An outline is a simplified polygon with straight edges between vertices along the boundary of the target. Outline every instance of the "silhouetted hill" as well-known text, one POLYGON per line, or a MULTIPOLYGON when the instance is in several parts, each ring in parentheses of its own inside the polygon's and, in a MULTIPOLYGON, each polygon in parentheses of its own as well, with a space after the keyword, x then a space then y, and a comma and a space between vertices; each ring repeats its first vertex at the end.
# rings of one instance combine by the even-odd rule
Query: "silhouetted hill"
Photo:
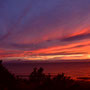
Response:
POLYGON ((11 88, 15 85, 15 80, 16 82, 14 75, 13 75, 2 65, 2 61, 0 61, 0 87, 2 88, 6 88, 10 89, 11 88))
POLYGON ((35 67, 31 73, 30 72, 29 79, 24 79, 18 76, 15 76, 10 73, 2 64, 2 61, 0 61, 0 90, 90 90, 90 83, 88 82, 80 81, 76 81, 72 79, 70 78, 72 77, 65 76, 65 74, 64 73, 60 74, 58 74, 52 77, 52 75, 50 73, 46 75, 44 72, 44 70, 41 66, 40 68, 35 67))

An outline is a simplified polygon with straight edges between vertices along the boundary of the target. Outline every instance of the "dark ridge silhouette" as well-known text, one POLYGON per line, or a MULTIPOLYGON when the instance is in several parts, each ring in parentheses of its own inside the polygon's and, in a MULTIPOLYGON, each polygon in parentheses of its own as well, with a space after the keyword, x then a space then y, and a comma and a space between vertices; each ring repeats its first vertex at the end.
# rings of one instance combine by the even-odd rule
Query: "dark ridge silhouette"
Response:
POLYGON ((2 62, 0 59, 0 90, 90 90, 90 82, 78 81, 73 80, 69 77, 65 76, 65 74, 64 73, 56 75, 57 76, 51 77, 53 76, 49 73, 47 76, 43 71, 45 70, 41 67, 39 68, 34 68, 32 72, 31 74, 30 72, 29 79, 25 79, 18 77, 20 76, 15 76, 8 71, 2 64, 2 62))
POLYGON ((77 77, 77 79, 88 80, 90 80, 90 77, 77 77))
MULTIPOLYGON (((8 89, 12 89, 13 86, 14 88, 15 83, 15 79, 14 75, 11 74, 2 64, 2 60, 0 60, 0 88, 5 89, 4 88, 8 89)), ((0 89, 0 90, 1 90, 2 89, 0 89)))

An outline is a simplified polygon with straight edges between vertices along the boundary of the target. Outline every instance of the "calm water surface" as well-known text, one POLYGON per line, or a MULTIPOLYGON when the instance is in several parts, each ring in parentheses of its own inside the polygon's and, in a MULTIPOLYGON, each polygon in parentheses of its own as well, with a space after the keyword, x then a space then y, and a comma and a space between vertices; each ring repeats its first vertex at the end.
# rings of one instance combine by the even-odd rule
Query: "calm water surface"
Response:
POLYGON ((44 68, 44 72, 46 73, 50 73, 55 74, 64 72, 66 74, 64 75, 70 76, 75 79, 80 76, 87 76, 85 77, 90 76, 90 62, 71 62, 65 63, 67 62, 63 62, 61 63, 14 63, 4 64, 4 65, 8 70, 16 75, 28 75, 32 72, 34 67, 38 67, 36 68, 43 67, 44 68))

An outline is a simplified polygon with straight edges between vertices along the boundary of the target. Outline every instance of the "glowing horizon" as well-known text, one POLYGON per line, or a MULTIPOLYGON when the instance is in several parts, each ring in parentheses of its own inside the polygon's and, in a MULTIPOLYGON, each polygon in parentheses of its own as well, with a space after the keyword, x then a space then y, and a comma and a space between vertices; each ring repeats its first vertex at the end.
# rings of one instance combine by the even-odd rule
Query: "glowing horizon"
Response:
POLYGON ((21 1, 15 0, 7 0, 7 2, 2 0, 1 2, 0 0, 0 6, 1 4, 0 11, 1 15, 0 16, 0 59, 18 59, 37 60, 57 60, 55 59, 62 60, 72 60, 77 59, 75 60, 82 59, 90 59, 90 4, 89 6, 90 0, 78 0, 73 1, 59 0, 43 0, 39 1, 35 0, 36 1, 26 0, 19 0, 21 1))

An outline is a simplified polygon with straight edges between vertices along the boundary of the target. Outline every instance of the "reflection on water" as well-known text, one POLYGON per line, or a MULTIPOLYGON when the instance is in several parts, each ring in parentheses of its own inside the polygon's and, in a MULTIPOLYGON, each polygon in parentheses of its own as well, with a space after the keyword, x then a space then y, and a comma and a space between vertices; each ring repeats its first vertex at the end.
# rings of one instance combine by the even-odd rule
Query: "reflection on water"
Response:
POLYGON ((77 78, 75 77, 86 76, 84 77, 90 76, 90 62, 71 62, 65 63, 67 62, 63 62, 61 63, 14 63, 4 64, 9 71, 17 75, 29 75, 32 71, 34 67, 38 67, 36 68, 41 67, 45 68, 44 69, 45 74, 46 73, 50 73, 55 74, 64 72, 66 74, 64 75, 70 76, 75 79, 77 78))

